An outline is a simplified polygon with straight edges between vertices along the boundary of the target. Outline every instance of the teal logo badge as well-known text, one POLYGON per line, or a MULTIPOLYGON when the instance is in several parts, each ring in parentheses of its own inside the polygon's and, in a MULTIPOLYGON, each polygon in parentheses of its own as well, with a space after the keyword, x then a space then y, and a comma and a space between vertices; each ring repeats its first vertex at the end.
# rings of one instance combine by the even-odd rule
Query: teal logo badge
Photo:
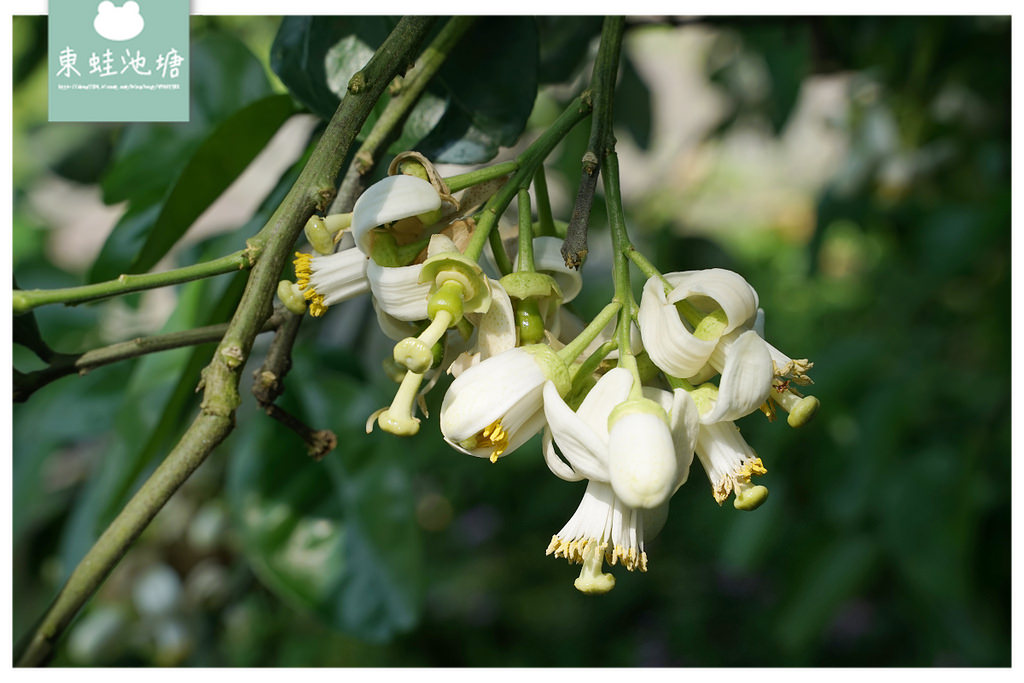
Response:
POLYGON ((48 30, 49 42, 49 120, 68 122, 106 121, 115 122, 144 121, 187 121, 189 117, 189 0, 49 0, 48 30))

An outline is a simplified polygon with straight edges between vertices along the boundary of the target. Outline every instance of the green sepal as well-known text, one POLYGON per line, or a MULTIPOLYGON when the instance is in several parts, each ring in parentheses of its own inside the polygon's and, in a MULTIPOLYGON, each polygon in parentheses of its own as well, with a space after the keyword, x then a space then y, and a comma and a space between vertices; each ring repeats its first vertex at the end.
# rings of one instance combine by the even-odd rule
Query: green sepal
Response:
POLYGON ((554 295, 561 300, 562 294, 555 280, 551 276, 544 273, 520 271, 506 275, 500 279, 500 283, 510 297, 522 300, 531 298, 535 299, 554 295))
POLYGON ((630 414, 645 413, 654 415, 663 421, 666 425, 670 424, 668 415, 662 406, 658 403, 652 400, 644 398, 637 399, 629 399, 621 403, 614 408, 608 418, 608 426, 609 431, 615 423, 622 418, 630 414))
POLYGON ((435 292, 445 280, 452 279, 464 283, 464 312, 469 313, 485 312, 490 306, 491 299, 490 288, 485 274, 475 261, 457 251, 446 251, 434 255, 425 261, 419 278, 419 283, 431 283, 431 292, 435 292), (473 290, 467 291, 466 284, 473 290))
POLYGON ((564 397, 572 388, 572 384, 569 371, 565 363, 550 346, 542 343, 520 347, 524 351, 531 354, 549 380, 553 382, 560 395, 564 397))

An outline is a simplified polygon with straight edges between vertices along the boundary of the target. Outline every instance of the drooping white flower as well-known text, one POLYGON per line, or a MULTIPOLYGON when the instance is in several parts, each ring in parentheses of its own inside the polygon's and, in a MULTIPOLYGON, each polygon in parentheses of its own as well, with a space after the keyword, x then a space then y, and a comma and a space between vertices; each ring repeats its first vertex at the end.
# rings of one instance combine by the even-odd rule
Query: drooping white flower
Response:
POLYGON ((553 474, 568 481, 590 479, 582 504, 567 525, 553 537, 547 553, 586 565, 576 587, 587 592, 604 592, 615 583, 611 576, 600 574, 601 562, 621 563, 629 570, 646 570, 647 560, 643 545, 644 538, 651 538, 660 528, 660 522, 652 529, 651 520, 664 520, 670 495, 686 480, 694 451, 698 421, 696 406, 685 391, 667 392, 645 388, 647 402, 656 402, 668 417, 668 423, 650 411, 629 411, 629 398, 634 380, 630 371, 618 367, 604 374, 574 413, 550 383, 544 388, 544 407, 549 426, 543 442, 544 457, 553 474), (628 407, 625 415, 613 415, 620 406, 628 407), (562 457, 555 450, 556 442, 562 457))
MULTIPOLYGON (((732 421, 720 421, 709 423, 701 421, 696 444, 696 453, 704 468, 710 481, 714 498, 720 504, 733 492, 736 497, 733 505, 738 509, 751 510, 759 506, 767 496, 767 487, 751 484, 752 476, 766 474, 766 469, 761 460, 741 435, 738 427, 732 421)), ((691 394, 702 416, 712 409, 717 391, 713 385, 705 384, 695 390, 691 394)))
POLYGON ((353 206, 352 229, 357 246, 366 254, 370 255, 373 243, 372 230, 377 227, 407 218, 427 214, 440 208, 442 201, 438 191, 427 181, 414 176, 404 175, 394 175, 383 179, 367 188, 353 206))
POLYGON ((534 345, 510 349, 469 368, 453 381, 443 400, 440 417, 440 427, 445 440, 459 451, 496 462, 498 458, 512 452, 540 430, 544 424, 542 394, 545 383, 551 380, 562 393, 568 391, 570 382, 565 365, 548 346, 534 345))
POLYGON ((667 295, 663 283, 658 277, 651 277, 645 285, 638 314, 638 320, 645 348, 654 363, 662 370, 675 377, 688 378, 697 375, 707 364, 721 337, 751 321, 756 314, 758 301, 757 294, 741 276, 731 271, 720 269, 666 273, 665 278, 673 288, 667 295), (685 302, 706 318, 697 329, 681 315, 675 304, 685 302))
POLYGON ((579 507, 562 529, 553 537, 545 553, 585 566, 573 585, 584 593, 604 593, 614 588, 615 578, 610 574, 603 574, 601 570, 604 561, 611 565, 620 564, 630 571, 647 571, 647 558, 644 548, 645 541, 654 537, 661 529, 667 516, 668 503, 653 509, 630 508, 617 498, 609 484, 591 479, 588 484, 579 507))
POLYGON ((298 286, 309 303, 309 313, 315 317, 322 316, 329 306, 366 292, 371 287, 367 277, 368 258, 358 249, 351 245, 351 239, 346 232, 348 247, 344 238, 339 245, 340 250, 335 253, 327 255, 296 252, 294 263, 298 286))

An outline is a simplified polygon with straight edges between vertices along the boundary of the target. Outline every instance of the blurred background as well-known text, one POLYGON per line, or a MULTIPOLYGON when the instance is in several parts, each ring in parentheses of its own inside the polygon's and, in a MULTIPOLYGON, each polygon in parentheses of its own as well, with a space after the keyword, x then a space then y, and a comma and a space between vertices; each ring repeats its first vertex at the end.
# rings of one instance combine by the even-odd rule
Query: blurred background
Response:
MULTIPOLYGON (((754 414, 738 423, 768 469, 769 501, 752 514, 715 504, 699 464, 674 498, 666 529, 648 546, 649 572, 632 574, 616 569, 617 587, 605 597, 585 597, 571 586, 579 568, 543 555, 548 542, 577 508, 584 487, 551 477, 539 455, 539 440, 495 465, 458 454, 443 444, 435 421, 445 382, 428 397, 432 417, 410 442, 362 429, 367 415, 390 401, 395 388, 379 365, 386 350, 367 300, 353 301, 302 327, 282 404, 317 428, 334 429, 341 445, 321 462, 311 461, 297 437, 261 413, 244 385, 237 429, 167 505, 71 627, 55 665, 347 666, 1004 666, 1010 665, 1010 21, 1007 17, 629 19, 616 102, 616 129, 628 223, 635 242, 665 271, 724 266, 742 273, 759 293, 769 341, 793 357, 810 357, 821 411, 800 431, 754 414)), ((14 270, 18 287, 51 288, 115 277, 137 252, 169 183, 241 104, 283 92, 278 17, 193 17, 193 116, 190 124, 47 124, 45 18, 14 17, 14 270)), ((197 377, 213 349, 207 346, 146 357, 59 380, 13 408, 14 638, 28 632, 75 564, 193 418, 197 377)), ((320 120, 306 100, 306 112, 253 126, 265 152, 244 151, 247 169, 158 263, 162 269, 238 250, 261 225, 291 182, 320 120)), ((137 336, 227 320, 245 282, 242 274, 80 307, 42 307, 34 314, 43 340, 69 354, 137 336)), ((543 129, 588 79, 600 19, 538 19, 540 90, 530 108, 525 141, 543 129)), ((578 314, 593 315, 610 297, 608 227, 597 201, 578 314)), ((547 166, 557 218, 568 218, 589 131, 584 124, 556 149, 547 166)), ((44 367, 29 347, 14 345, 14 365, 21 373, 44 367)), ((521 33, 508 31, 492 48, 514 50, 521 33)))

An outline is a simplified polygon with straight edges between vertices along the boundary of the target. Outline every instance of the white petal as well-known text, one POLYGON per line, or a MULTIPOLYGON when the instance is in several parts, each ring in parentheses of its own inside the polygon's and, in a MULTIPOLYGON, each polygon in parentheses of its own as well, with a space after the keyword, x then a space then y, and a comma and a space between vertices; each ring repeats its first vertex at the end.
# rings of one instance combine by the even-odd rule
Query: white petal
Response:
POLYGON ((516 330, 513 306, 509 296, 497 281, 491 280, 491 305, 486 312, 478 317, 477 338, 477 345, 474 351, 479 353, 481 360, 491 357, 515 347, 516 343, 516 330))
POLYGON ((758 304, 757 294, 742 276, 732 271, 717 268, 697 271, 689 271, 666 274, 666 278, 674 288, 667 298, 668 303, 673 304, 684 299, 694 298, 693 304, 708 313, 715 307, 721 307, 725 313, 728 321, 723 333, 727 333, 746 323, 756 315, 758 304), (713 300, 714 304, 701 301, 700 297, 706 297, 713 300))
POLYGON ((351 248, 325 256, 314 256, 311 263, 310 286, 324 297, 324 304, 328 306, 369 291, 369 284, 366 274, 368 259, 359 249, 351 248))
POLYGON ((607 450, 606 443, 568 407, 559 395, 553 383, 547 382, 544 388, 544 412, 555 441, 566 460, 576 472, 593 481, 609 481, 608 469, 605 463, 607 450))
POLYGON ((459 250, 451 238, 446 235, 438 233, 431 236, 428 243, 427 257, 428 259, 441 254, 454 252, 459 254, 459 250))
POLYGON ((367 263, 367 275, 373 295, 378 305, 385 313, 401 321, 418 321, 427 319, 427 307, 431 284, 419 284, 419 278, 422 268, 422 264, 402 267, 383 267, 371 260, 367 263))
POLYGON ((731 422, 719 422, 712 424, 702 424, 699 430, 696 452, 708 476, 719 503, 732 490, 734 477, 746 469, 748 477, 750 464, 758 460, 756 454, 741 435, 739 429, 731 422))
POLYGON ((614 368, 600 378, 581 403, 576 413, 579 418, 606 444, 608 440, 608 419, 613 409, 627 399, 633 385, 634 380, 631 372, 623 368, 614 368))
POLYGON ((696 375, 706 364, 718 340, 702 340, 695 337, 681 319, 674 305, 668 302, 661 281, 656 277, 652 277, 645 284, 638 313, 638 321, 645 348, 656 366, 671 375, 684 378, 696 375))
POLYGON ((399 341, 408 337, 413 337, 418 336, 421 326, 411 322, 398 320, 381 310, 379 303, 374 299, 373 304, 379 327, 384 334, 389 338, 395 341, 399 341))
MULTIPOLYGON (((561 247, 564 242, 560 238, 549 236, 534 237, 533 244, 535 271, 550 275, 555 281, 562 293, 563 297, 562 302, 567 303, 571 301, 578 295, 582 288, 582 277, 579 271, 570 269, 565 264, 564 258, 561 254, 561 247)), ((518 254, 514 264, 518 265, 518 254)))
POLYGON ((359 248, 368 255, 370 248, 369 231, 374 227, 405 218, 422 214, 438 209, 441 205, 441 198, 432 185, 426 181, 409 175, 398 175, 388 177, 370 186, 359 198, 354 205, 351 230, 359 248))
POLYGON ((569 465, 564 462, 558 455, 555 449, 552 434, 550 428, 545 428, 543 433, 542 442, 542 451, 547 465, 550 471, 560 478, 566 481, 578 481, 584 479, 583 475, 579 474, 569 465))
MULTIPOLYGON (((540 411, 542 402, 542 388, 547 379, 540 367, 530 354, 517 348, 498 355, 469 368, 452 382, 443 400, 440 418, 441 431, 448 441, 457 443, 475 435, 492 423, 503 418, 521 401, 529 406, 520 406, 519 410, 540 411)), ((511 425, 505 424, 506 430, 512 435, 511 425)))
POLYGON ((668 427, 657 415, 639 412, 625 415, 617 420, 611 427, 608 446, 608 466, 611 484, 616 495, 628 506, 638 508, 653 508, 665 503, 676 487, 677 464, 672 437, 668 427))
POLYGON ((686 482, 693 459, 700 427, 700 419, 699 412, 692 398, 686 390, 676 388, 673 393, 672 409, 669 413, 670 417, 670 426, 677 459, 678 472, 676 488, 686 482))
POLYGON ((754 330, 747 330, 734 339, 723 338, 721 345, 725 355, 725 365, 719 385, 718 397, 712 409, 701 416, 701 422, 707 424, 722 421, 734 421, 756 410, 768 397, 773 376, 772 360, 768 346, 754 330))

